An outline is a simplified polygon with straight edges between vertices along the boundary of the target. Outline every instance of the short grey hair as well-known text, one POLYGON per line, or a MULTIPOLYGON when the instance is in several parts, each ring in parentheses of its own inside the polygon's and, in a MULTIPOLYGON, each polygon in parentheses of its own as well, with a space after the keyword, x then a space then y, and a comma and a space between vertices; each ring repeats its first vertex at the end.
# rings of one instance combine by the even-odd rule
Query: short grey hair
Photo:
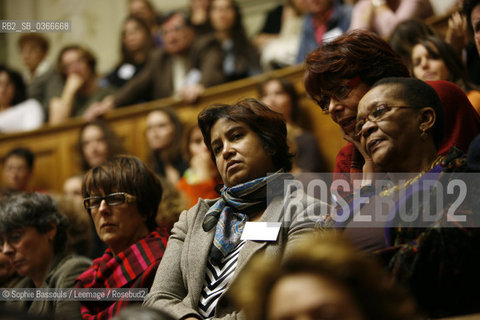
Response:
POLYGON ((19 193, 13 195, 7 196, 0 199, 0 234, 7 233, 19 228, 27 226, 34 227, 39 233, 45 233, 50 230, 53 222, 56 226, 57 231, 53 242, 55 254, 62 251, 66 248, 68 222, 67 218, 59 212, 55 202, 51 197, 45 194, 37 193, 19 193))

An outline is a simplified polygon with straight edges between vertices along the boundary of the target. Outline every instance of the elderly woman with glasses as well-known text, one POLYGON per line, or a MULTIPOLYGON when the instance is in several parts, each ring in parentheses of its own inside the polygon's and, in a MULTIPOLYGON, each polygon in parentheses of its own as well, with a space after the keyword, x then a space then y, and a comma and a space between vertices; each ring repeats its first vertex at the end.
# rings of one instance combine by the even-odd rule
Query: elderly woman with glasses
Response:
POLYGON ((193 208, 183 212, 172 230, 165 256, 158 270, 154 283, 145 303, 170 313, 177 319, 195 319, 218 318, 245 319, 245 314, 225 298, 238 274, 255 253, 282 258, 297 239, 313 228, 311 216, 307 213, 318 214, 323 208, 320 202, 307 196, 300 190, 292 190, 291 196, 284 194, 284 184, 288 185, 289 174, 283 174, 291 170, 293 156, 288 151, 286 126, 281 115, 273 111, 256 99, 245 99, 233 105, 215 105, 202 111, 198 117, 204 140, 224 183, 220 198, 213 200, 200 200, 193 208))
MULTIPOLYGON (((362 147, 359 138, 355 133, 355 126, 358 104, 360 100, 376 81, 388 77, 410 77, 409 72, 402 59, 384 40, 371 32, 360 30, 354 30, 346 33, 312 52, 306 59, 306 65, 305 86, 308 93, 317 103, 341 128, 344 137, 349 143, 338 152, 335 164, 335 172, 337 177, 341 177, 345 173, 375 172, 374 164, 362 147)), ((447 118, 445 139, 439 147, 439 153, 445 153, 454 145, 466 152, 470 142, 479 131, 480 123, 478 116, 469 102, 465 103, 454 86, 447 86, 439 81, 432 81, 428 83, 433 87, 442 100, 447 118), (457 103, 458 99, 462 99, 461 103, 457 103)))
MULTIPOLYGON (((49 196, 37 193, 28 194, 23 193, 5 197, 0 200, 0 248, 18 274, 27 278, 28 282, 22 281, 22 286, 26 288, 38 288, 45 289, 44 293, 49 289, 57 289, 72 288, 77 277, 90 266, 90 259, 71 255, 66 251, 68 219, 59 212, 53 199, 49 196)), ((19 308, 32 314, 48 318, 59 318, 80 319, 80 302, 46 298, 30 301, 8 301, 6 305, 13 308, 19 308)))
POLYGON ((480 266, 480 235, 477 218, 479 189, 478 180, 471 172, 468 176, 460 174, 467 170, 465 157, 454 147, 447 155, 439 155, 438 151, 445 134, 445 112, 440 100, 434 89, 423 81, 411 78, 386 78, 375 83, 359 102, 354 129, 362 147, 373 162, 380 179, 372 179, 372 184, 364 186, 357 197, 353 197, 346 207, 342 205, 326 224, 340 229, 358 248, 381 255, 397 279, 409 287, 423 311, 433 318, 450 316, 471 312, 479 312, 478 302, 480 294, 474 293, 480 284, 480 276, 477 271, 480 266))
MULTIPOLYGON (((157 212, 163 190, 160 181, 153 172, 138 158, 127 156, 117 156, 101 165, 88 171, 84 177, 82 189, 85 198, 84 205, 92 218, 99 238, 107 244, 108 248, 102 256, 94 260, 92 266, 77 279, 76 288, 149 288, 152 283, 158 266, 162 258, 169 234, 166 228, 157 225, 156 220, 157 212)), ((116 315, 120 309, 131 303, 131 301, 121 299, 117 301, 83 301, 81 310, 83 319, 108 319, 116 315)))

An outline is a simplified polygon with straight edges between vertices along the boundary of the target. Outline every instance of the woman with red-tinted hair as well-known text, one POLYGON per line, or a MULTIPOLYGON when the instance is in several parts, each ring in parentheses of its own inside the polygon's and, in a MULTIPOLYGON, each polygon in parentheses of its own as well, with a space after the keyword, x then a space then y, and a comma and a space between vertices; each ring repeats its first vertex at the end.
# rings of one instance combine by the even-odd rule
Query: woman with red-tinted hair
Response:
MULTIPOLYGON (((400 56, 380 37, 368 31, 358 30, 352 30, 312 52, 306 60, 305 88, 310 95, 325 112, 329 113, 332 119, 341 127, 344 137, 349 143, 338 152, 335 164, 334 173, 352 173, 371 172, 375 171, 371 159, 364 154, 354 133, 354 127, 357 115, 357 106, 359 101, 375 82, 385 77, 410 77, 409 73, 400 56)), ((480 119, 468 100, 458 97, 463 95, 455 89, 456 85, 446 85, 441 81, 430 81, 429 83, 435 90, 440 97, 445 109, 447 116, 445 139, 439 147, 439 154, 446 153, 453 145, 466 152, 470 142, 480 130, 480 119)))
POLYGON ((409 72, 399 55, 392 50, 388 43, 372 32, 357 30, 348 32, 310 53, 306 60, 305 86, 308 93, 325 112, 329 113, 333 121, 341 127, 344 137, 349 143, 338 152, 335 164, 335 173, 362 172, 364 165, 371 165, 370 161, 365 164, 364 158, 355 147, 358 143, 354 133, 354 127, 356 119, 358 102, 374 83, 382 78, 395 76, 400 77, 409 77, 409 72))

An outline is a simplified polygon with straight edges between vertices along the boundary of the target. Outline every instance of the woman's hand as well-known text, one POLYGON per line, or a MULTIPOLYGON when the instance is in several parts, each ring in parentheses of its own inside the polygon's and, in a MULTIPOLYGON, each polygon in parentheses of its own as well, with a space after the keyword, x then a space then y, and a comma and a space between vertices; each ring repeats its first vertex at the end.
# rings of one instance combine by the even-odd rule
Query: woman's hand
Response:
POLYGON ((454 12, 448 21, 448 27, 445 38, 446 42, 450 44, 457 52, 461 52, 465 47, 468 43, 469 39, 467 31, 467 24, 466 17, 458 12, 454 12))
POLYGON ((362 169, 363 175, 362 182, 362 186, 371 184, 373 177, 373 173, 379 172, 379 168, 375 165, 371 157, 362 145, 359 139, 351 134, 346 133, 342 130, 344 139, 349 142, 353 144, 360 153, 364 159, 364 165, 362 169))

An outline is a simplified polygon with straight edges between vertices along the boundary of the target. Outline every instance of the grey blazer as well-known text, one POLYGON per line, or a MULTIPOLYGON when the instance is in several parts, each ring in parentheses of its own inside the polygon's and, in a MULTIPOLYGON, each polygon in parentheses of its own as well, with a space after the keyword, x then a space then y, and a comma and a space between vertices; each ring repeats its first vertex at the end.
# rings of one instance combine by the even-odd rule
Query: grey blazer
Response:
MULTIPOLYGON (((215 228, 207 232, 203 231, 202 225, 205 214, 210 207, 217 200, 206 200, 200 199, 196 206, 182 213, 179 220, 174 226, 163 258, 161 262, 151 289, 145 300, 144 305, 158 308, 167 312, 177 318, 184 318, 190 315, 202 319, 197 310, 200 296, 204 281, 208 256, 215 232, 215 228)), ((296 211, 284 210, 284 197, 275 197, 268 206, 259 221, 282 222, 282 226, 277 241, 247 241, 239 255, 237 267, 233 278, 220 298, 215 311, 215 318, 228 319, 245 319, 244 313, 233 308, 227 300, 226 294, 238 275, 254 254, 261 251, 268 256, 283 256, 285 250, 289 250, 292 244, 305 233, 313 230, 316 215, 320 215, 320 206, 327 206, 319 200, 306 196, 303 192, 299 191, 294 193, 295 198, 292 202, 297 209, 296 211)))

